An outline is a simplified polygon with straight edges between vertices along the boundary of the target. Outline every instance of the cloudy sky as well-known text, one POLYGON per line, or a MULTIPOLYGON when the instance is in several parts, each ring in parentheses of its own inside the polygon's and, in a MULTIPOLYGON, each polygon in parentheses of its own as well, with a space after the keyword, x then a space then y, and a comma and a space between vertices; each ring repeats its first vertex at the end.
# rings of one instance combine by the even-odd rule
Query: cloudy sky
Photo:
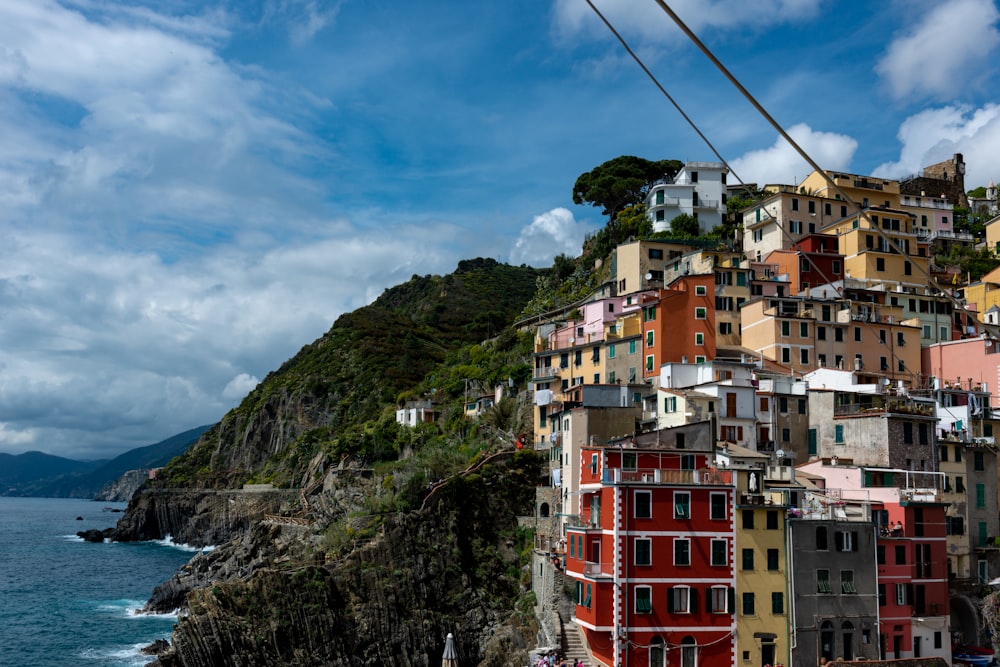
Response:
MULTIPOLYGON (((538 0, 407 2, 396 0, 146 0, 0 0, 0 452, 39 450, 80 459, 105 458, 220 418, 272 369, 328 329, 334 319, 415 274, 448 273, 460 259, 483 256, 546 267, 556 253, 578 254, 584 235, 602 224, 598 209, 571 204, 571 188, 578 174, 620 154, 699 161, 716 159, 600 23, 585 0, 538 0)), ((898 177, 963 151, 971 187, 1000 179, 1000 117, 997 8, 990 0, 889 0, 877 4, 820 0, 679 0, 670 4, 823 167, 898 177)), ((809 170, 676 28, 654 0, 594 0, 745 182, 795 182, 809 170)))

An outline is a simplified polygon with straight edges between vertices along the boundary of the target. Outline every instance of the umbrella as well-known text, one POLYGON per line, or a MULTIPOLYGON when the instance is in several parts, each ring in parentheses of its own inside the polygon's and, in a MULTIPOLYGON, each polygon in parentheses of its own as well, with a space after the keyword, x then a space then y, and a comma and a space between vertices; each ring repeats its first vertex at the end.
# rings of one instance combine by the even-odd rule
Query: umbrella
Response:
POLYGON ((452 633, 448 633, 442 658, 442 667, 459 667, 458 658, 454 643, 454 638, 452 633))

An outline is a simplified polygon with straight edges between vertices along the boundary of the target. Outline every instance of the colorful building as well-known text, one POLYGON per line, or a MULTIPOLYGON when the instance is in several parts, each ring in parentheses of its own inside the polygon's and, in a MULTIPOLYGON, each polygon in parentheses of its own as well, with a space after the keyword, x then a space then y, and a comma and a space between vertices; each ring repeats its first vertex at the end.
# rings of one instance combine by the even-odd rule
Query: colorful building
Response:
MULTIPOLYGON (((576 622, 581 627, 594 658, 599 664, 626 667, 709 665, 732 665, 735 661, 735 574, 733 565, 735 492, 731 472, 711 468, 713 443, 696 450, 691 442, 681 451, 637 438, 620 446, 583 448, 581 460, 579 525, 567 527, 566 574, 575 582, 576 622), (684 469, 681 461, 693 459, 694 469, 684 469)), ((672 438, 656 436, 663 443, 672 438)))

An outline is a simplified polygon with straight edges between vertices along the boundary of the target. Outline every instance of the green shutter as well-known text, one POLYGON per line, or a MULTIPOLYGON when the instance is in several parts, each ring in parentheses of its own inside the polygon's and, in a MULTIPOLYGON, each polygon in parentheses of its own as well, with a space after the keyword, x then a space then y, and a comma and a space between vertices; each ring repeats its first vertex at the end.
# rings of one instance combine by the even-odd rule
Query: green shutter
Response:
POLYGON ((808 456, 816 456, 818 452, 817 441, 817 432, 815 428, 811 428, 808 432, 808 456))

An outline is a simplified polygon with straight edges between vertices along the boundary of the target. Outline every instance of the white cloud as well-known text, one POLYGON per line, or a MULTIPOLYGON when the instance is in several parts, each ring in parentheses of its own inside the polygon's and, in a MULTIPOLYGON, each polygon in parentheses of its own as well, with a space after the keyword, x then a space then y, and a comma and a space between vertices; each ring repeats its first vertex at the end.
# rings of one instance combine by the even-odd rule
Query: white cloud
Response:
MULTIPOLYGON (((697 33, 709 28, 730 28, 744 30, 753 27, 789 23, 814 17, 822 4, 821 0, 680 0, 669 4, 686 25, 697 33)), ((665 33, 680 35, 675 31, 673 20, 654 2, 637 3, 632 0, 601 0, 594 3, 619 32, 637 34, 646 39, 663 41, 665 33)), ((606 28, 587 3, 576 0, 557 0, 554 9, 556 28, 566 36, 586 31, 597 31, 604 34, 609 34, 606 28)))
POLYGON ((222 391, 222 397, 228 400, 238 400, 244 397, 258 385, 260 381, 257 377, 244 373, 240 373, 230 381, 222 391))
POLYGON ((901 124, 897 136, 902 145, 899 159, 893 162, 884 163, 875 169, 874 175, 892 178, 899 178, 920 172, 923 167, 949 159, 954 153, 962 153, 967 166, 966 183, 968 189, 987 184, 991 180, 1000 181, 1000 105, 991 103, 975 109, 964 105, 955 105, 925 110, 908 118, 901 124))
POLYGON ((973 80, 980 79, 976 72, 990 67, 990 56, 1000 42, 997 22, 1000 16, 993 0, 951 0, 938 4, 906 32, 893 40, 876 66, 876 72, 886 80, 894 97, 901 98, 914 95, 946 98, 961 93, 973 80))
POLYGON ((590 225, 575 220, 572 212, 565 208, 559 207, 534 217, 533 222, 523 228, 510 255, 510 263, 517 265, 524 264, 539 267, 551 266, 554 256, 561 254, 566 254, 572 257, 579 255, 587 232, 591 229, 590 225))
MULTIPOLYGON (((769 183, 795 184, 812 172, 812 168, 780 135, 771 147, 749 152, 734 160, 730 161, 730 165, 743 181, 748 183, 755 182, 761 185, 769 183)), ((823 170, 846 170, 850 164, 858 145, 856 140, 846 135, 815 131, 805 124, 799 124, 787 129, 789 135, 823 170)))

